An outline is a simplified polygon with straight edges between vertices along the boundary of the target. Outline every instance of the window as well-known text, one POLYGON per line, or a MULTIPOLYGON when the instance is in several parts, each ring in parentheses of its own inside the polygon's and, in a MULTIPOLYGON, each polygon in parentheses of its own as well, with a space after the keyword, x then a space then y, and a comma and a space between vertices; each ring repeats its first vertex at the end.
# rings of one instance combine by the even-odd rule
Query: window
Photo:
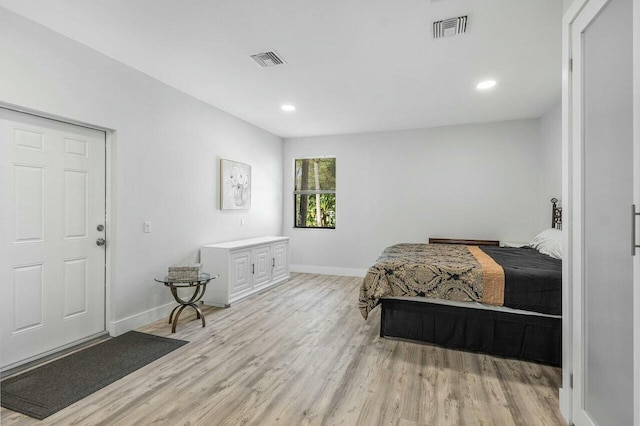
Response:
POLYGON ((295 228, 335 228, 336 190, 335 180, 336 168, 336 158, 308 158, 295 160, 295 181, 294 190, 295 228))

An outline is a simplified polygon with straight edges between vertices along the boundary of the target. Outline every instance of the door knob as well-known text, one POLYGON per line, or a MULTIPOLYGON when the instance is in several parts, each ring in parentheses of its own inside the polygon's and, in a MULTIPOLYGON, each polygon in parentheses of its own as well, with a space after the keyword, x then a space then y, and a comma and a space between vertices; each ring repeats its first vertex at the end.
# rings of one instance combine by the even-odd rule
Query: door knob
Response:
POLYGON ((106 240, 102 238, 98 238, 96 241, 96 244, 99 246, 105 246, 106 244, 106 240))

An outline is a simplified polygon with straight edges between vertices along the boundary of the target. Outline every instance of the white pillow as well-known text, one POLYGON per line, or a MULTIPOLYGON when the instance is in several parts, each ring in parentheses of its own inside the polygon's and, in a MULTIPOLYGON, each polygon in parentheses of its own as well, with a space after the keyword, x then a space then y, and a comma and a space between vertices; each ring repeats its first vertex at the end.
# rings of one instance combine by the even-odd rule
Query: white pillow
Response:
POLYGON ((552 257, 556 259, 562 260, 562 231, 557 229, 546 229, 538 234, 530 243, 529 246, 537 250, 541 253, 552 257))

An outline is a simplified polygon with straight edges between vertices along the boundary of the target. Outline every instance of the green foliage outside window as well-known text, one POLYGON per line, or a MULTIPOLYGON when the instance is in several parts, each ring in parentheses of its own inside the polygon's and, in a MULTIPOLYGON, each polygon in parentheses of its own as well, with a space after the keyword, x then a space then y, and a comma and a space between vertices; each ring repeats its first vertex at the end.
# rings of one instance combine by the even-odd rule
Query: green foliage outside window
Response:
POLYGON ((295 227, 310 228, 335 228, 336 194, 336 178, 336 158, 311 158, 309 159, 295 159, 295 186, 294 190, 295 208, 295 227))

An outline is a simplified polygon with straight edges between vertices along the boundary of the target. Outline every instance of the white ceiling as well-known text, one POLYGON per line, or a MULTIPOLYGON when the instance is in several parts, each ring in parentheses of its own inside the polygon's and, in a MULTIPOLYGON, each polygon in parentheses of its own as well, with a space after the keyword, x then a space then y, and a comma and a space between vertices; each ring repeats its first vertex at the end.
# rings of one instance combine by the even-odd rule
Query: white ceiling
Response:
POLYGON ((292 137, 430 127, 455 124, 539 117, 560 98, 562 0, 181 0, 0 0, 0 5, 78 41, 182 91, 282 137, 292 137), (458 37, 432 40, 431 21, 469 14, 468 33, 458 37), (274 49, 289 63, 281 67, 262 69, 249 58, 249 54, 274 49), (475 84, 486 77, 498 80, 498 86, 490 92, 477 92, 475 84), (295 113, 283 113, 279 106, 290 102, 298 107, 295 113))

